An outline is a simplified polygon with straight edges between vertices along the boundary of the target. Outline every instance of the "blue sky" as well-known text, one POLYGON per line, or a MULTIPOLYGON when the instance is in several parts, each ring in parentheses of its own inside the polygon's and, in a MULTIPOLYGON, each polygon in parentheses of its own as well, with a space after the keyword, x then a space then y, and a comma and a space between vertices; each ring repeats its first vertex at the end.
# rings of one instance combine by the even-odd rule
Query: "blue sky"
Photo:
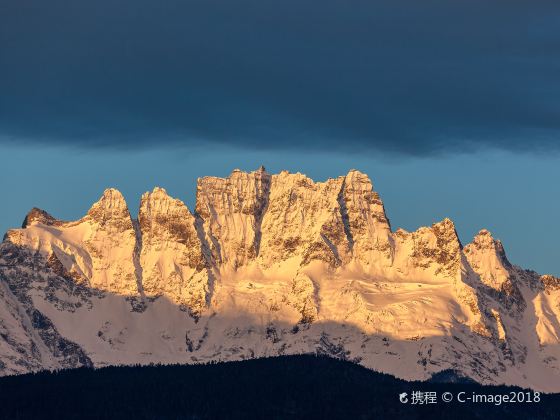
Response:
POLYGON ((74 219, 82 216, 107 186, 121 188, 134 212, 141 193, 160 184, 192 207, 197 176, 228 174, 236 167, 250 171, 263 163, 271 171, 300 171, 319 181, 357 168, 369 174, 383 198, 394 227, 413 229, 450 216, 465 243, 483 226, 502 239, 513 262, 544 272, 560 274, 558 213, 560 192, 560 3, 556 0, 280 0, 96 0, 28 0, 2 3, 0 18, 0 188, 0 231, 19 224, 30 207, 40 206, 59 218, 74 219))

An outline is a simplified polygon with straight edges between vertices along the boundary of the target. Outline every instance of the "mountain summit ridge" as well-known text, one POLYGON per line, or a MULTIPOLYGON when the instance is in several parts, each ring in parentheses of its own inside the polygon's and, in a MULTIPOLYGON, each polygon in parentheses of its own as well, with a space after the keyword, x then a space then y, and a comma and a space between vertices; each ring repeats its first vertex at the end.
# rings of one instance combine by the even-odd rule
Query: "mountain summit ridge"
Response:
POLYGON ((1 313, 0 374, 90 363, 97 365, 144 363, 190 363, 213 360, 234 360, 270 355, 313 352, 343 358, 408 379, 425 379, 442 370, 453 369, 483 383, 504 383, 560 392, 560 287, 558 278, 521 269, 508 261, 502 243, 483 228, 468 245, 463 245, 450 218, 409 233, 401 228, 393 231, 382 200, 367 175, 354 169, 345 175, 318 183, 300 173, 268 174, 263 166, 254 172, 233 171, 228 177, 199 177, 193 211, 158 186, 142 195, 137 218, 132 217, 122 193, 110 187, 79 221, 61 221, 34 207, 26 217, 22 228, 8 231, 0 247, 0 297, 6 309, 1 313))

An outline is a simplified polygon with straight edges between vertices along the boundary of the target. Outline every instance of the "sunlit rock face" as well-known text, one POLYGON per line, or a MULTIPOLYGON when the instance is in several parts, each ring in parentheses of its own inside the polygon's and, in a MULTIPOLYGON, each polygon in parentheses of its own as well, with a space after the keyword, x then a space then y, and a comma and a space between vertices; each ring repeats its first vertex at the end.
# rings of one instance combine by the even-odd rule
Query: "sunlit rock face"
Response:
POLYGON ((268 204, 271 177, 263 168, 255 172, 247 173, 236 170, 227 178, 205 177, 198 180, 197 190, 196 213, 203 221, 205 238, 211 249, 214 260, 220 265, 236 268, 255 258, 257 254, 260 240, 260 227, 264 212, 268 204))
POLYGON ((62 367, 142 363, 189 363, 302 353, 320 353, 351 360, 368 367, 410 379, 426 379, 436 372, 451 368, 484 383, 507 383, 560 392, 560 279, 524 270, 508 262, 501 242, 484 229, 464 248, 450 219, 410 232, 392 229, 382 201, 368 176, 356 170, 319 183, 300 173, 269 174, 263 167, 251 173, 234 170, 228 178, 205 177, 198 180, 194 211, 159 187, 141 197, 138 216, 133 218, 121 193, 109 188, 80 221, 64 222, 39 209, 30 210, 21 229, 9 230, 0 248, 0 373, 7 374, 62 367))
POLYGON ((465 254, 473 270, 477 273, 484 284, 497 290, 504 288, 506 284, 511 283, 508 269, 512 266, 507 259, 505 253, 502 243, 498 240, 494 239, 489 231, 482 229, 475 237, 472 243, 468 244, 465 248, 465 254))
POLYGON ((185 305, 194 313, 200 313, 206 305, 206 296, 208 292, 208 275, 206 269, 206 262, 202 252, 204 248, 196 230, 196 220, 184 203, 167 195, 166 191, 161 188, 156 188, 150 193, 145 193, 142 197, 138 217, 139 227, 138 248, 140 249, 139 266, 141 273, 141 291, 148 297, 164 296, 178 304, 185 305))
POLYGON ((306 265, 313 261, 321 261, 330 266, 337 266, 349 257, 350 248, 338 202, 338 196, 342 187, 342 179, 327 180, 323 183, 316 183, 304 175, 284 172, 272 177, 268 205, 262 221, 261 230, 260 259, 265 266, 293 259, 299 266, 306 265))
POLYGON ((391 233, 391 227, 385 212, 384 206, 378 194, 374 191, 372 183, 367 175, 353 169, 344 178, 341 191, 338 198, 340 210, 345 227, 353 257, 366 266, 376 266, 383 268, 391 265, 394 255, 394 240, 391 233))

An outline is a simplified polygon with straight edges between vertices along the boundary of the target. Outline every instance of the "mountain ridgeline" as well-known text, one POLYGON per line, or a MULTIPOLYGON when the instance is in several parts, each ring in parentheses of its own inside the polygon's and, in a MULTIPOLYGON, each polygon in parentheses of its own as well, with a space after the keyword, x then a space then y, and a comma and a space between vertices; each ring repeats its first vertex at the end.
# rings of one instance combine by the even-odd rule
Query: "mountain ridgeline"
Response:
POLYGON ((236 170, 227 178, 205 177, 198 180, 194 211, 159 187, 142 195, 138 216, 133 218, 121 193, 109 188, 80 221, 60 221, 39 208, 29 211, 22 228, 8 231, 0 248, 0 372, 4 375, 70 367, 162 363, 188 364, 307 353, 322 354, 350 361, 409 380, 426 380, 439 371, 454 370, 481 383, 518 385, 539 390, 560 392, 560 279, 523 269, 509 262, 502 244, 484 229, 468 245, 463 246, 450 219, 410 232, 392 229, 383 204, 367 175, 355 170, 338 178, 318 183, 301 174, 282 172, 271 176, 262 168, 249 174, 236 170))

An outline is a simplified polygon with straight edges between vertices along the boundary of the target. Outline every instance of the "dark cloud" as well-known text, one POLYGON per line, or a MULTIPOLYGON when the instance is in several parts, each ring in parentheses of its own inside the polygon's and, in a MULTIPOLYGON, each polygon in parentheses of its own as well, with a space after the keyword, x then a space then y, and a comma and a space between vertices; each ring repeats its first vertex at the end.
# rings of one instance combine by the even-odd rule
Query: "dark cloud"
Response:
POLYGON ((86 147, 142 147, 210 142, 262 148, 287 148, 375 150, 418 155, 492 147, 516 150, 560 151, 560 3, 556 1, 483 0, 278 0, 150 0, 21 0, 16 2, 0 1, 0 137, 5 141, 55 142, 86 147))

